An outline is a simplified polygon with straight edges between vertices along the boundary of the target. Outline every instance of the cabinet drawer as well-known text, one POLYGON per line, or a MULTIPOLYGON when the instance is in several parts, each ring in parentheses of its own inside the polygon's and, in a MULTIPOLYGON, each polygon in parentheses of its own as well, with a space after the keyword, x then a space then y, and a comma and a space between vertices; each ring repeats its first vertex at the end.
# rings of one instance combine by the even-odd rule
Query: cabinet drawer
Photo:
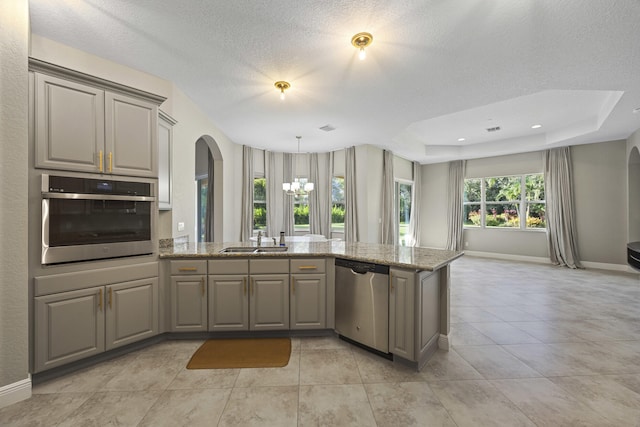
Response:
POLYGON ((271 258, 267 259, 250 259, 250 270, 251 274, 274 274, 289 273, 289 259, 276 259, 271 258))
POLYGON ((219 260, 209 260, 208 262, 209 274, 236 274, 236 275, 249 273, 249 266, 248 259, 221 259, 219 260))
POLYGON ((188 275, 192 274, 207 275, 207 260, 182 260, 180 261, 171 261, 171 275, 188 275))
POLYGON ((325 273, 325 258, 311 258, 309 259, 291 259, 291 273, 297 273, 295 274, 306 273, 325 273))

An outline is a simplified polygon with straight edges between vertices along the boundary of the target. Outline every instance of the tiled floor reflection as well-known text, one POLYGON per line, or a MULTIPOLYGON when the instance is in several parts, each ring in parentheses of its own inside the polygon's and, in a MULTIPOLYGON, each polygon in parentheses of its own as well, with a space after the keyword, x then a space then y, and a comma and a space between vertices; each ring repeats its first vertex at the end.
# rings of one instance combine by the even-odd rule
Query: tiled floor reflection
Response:
POLYGON ((168 341, 33 387, 33 398, 0 410, 0 426, 82 426, 86 425, 157 426, 490 426, 640 426, 640 280, 637 275, 567 269, 550 266, 465 257, 453 263, 451 295, 453 349, 449 352, 438 351, 420 373, 372 355, 335 338, 294 338, 290 363, 285 368, 261 369, 185 370, 186 363, 202 341, 168 341))

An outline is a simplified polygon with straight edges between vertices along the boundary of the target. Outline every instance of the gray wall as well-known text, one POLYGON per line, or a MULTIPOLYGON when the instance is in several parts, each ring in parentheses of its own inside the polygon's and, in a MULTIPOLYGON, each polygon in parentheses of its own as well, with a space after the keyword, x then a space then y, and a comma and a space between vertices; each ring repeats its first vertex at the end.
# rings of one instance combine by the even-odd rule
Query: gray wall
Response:
POLYGON ((628 170, 627 193, 628 195, 628 242, 633 242, 640 241, 640 151, 640 128, 627 139, 626 149, 627 147, 628 170))
POLYGON ((2 59, 0 77, 0 237, 0 351, 0 387, 28 378, 28 280, 27 249, 28 231, 27 227, 28 151, 28 71, 29 25, 27 0, 0 1, 0 55, 2 59))
POLYGON ((627 216, 627 192, 626 188, 627 176, 626 141, 619 141, 573 146, 571 150, 574 169, 574 180, 576 217, 578 238, 578 249, 582 261, 617 264, 626 264, 627 216))

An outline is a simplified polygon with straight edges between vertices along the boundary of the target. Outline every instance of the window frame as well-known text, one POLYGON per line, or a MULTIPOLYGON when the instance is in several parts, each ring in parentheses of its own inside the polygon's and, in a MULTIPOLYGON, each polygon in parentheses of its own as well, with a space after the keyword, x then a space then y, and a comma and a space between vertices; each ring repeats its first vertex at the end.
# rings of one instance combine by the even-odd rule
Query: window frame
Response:
POLYGON ((478 229, 531 231, 536 232, 547 232, 546 222, 544 227, 527 227, 527 221, 528 205, 541 204, 546 207, 546 199, 527 200, 526 183, 527 176, 542 176, 544 187, 544 178, 543 173, 539 172, 530 173, 464 178, 465 183, 470 180, 480 180, 481 189, 480 194, 480 201, 466 201, 464 192, 463 195, 463 222, 464 218, 465 207, 471 205, 479 205, 481 214, 480 217, 480 226, 463 224, 463 228, 471 230, 478 229), (486 179, 512 178, 517 177, 520 181, 520 197, 518 200, 491 201, 486 200, 486 179), (514 227, 486 226, 486 220, 487 206, 498 204, 504 205, 517 204, 522 214, 518 217, 519 222, 519 227, 514 227))
POLYGON ((333 223, 333 209, 335 205, 342 205, 343 211, 346 213, 345 177, 342 175, 333 175, 331 178, 331 213, 330 211, 331 219, 331 233, 340 233, 344 234, 344 215, 343 218, 342 227, 334 227, 334 224, 341 224, 339 223, 333 223), (337 178, 342 179, 342 186, 343 200, 342 202, 334 200, 333 193, 334 179, 337 178))
POLYGON ((265 174, 255 174, 253 178, 254 186, 253 200, 252 221, 252 231, 254 235, 257 235, 258 231, 266 231, 266 216, 268 215, 267 206, 266 196, 267 188, 268 183, 265 174), (265 218, 265 224, 264 228, 256 228, 255 213, 256 203, 264 204, 265 218), (256 201, 255 192, 255 183, 257 179, 265 179, 265 197, 263 201, 261 200, 256 201))
POLYGON ((398 178, 394 178, 394 220, 395 234, 397 237, 397 244, 401 246, 407 246, 406 241, 403 243, 402 237, 408 234, 408 229, 412 212, 411 205, 413 202, 414 181, 398 178), (403 236, 400 235, 400 185, 406 185, 410 186, 410 205, 408 213, 409 217, 409 221, 406 223, 407 231, 403 236))

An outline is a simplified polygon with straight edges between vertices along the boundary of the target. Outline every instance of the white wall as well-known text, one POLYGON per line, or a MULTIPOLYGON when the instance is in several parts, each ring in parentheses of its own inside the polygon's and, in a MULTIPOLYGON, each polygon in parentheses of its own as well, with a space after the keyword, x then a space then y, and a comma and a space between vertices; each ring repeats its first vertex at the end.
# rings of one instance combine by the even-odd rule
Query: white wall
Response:
POLYGON ((616 264, 626 264, 627 222, 627 208, 628 200, 626 187, 627 175, 626 140, 574 146, 571 151, 573 165, 574 189, 579 254, 581 261, 616 264))
POLYGON ((358 229, 360 242, 377 243, 381 242, 381 223, 382 199, 381 195, 382 181, 383 150, 377 147, 369 145, 356 146, 356 184, 357 192, 356 197, 358 205, 358 229))
POLYGON ((640 160, 638 152, 640 149, 640 128, 628 138, 626 144, 626 153, 628 173, 627 185, 628 215, 628 242, 633 242, 640 241, 640 160), (634 152, 632 155, 632 149, 634 152))
MULTIPOLYGON (((0 1, 0 56, 1 60, 0 85, 0 236, 0 321, 0 388, 28 379, 28 255, 27 251, 28 231, 27 219, 28 163, 28 81, 29 21, 27 0, 0 1)), ((11 397, 3 401, 0 395, 0 407, 11 402, 11 397)))

